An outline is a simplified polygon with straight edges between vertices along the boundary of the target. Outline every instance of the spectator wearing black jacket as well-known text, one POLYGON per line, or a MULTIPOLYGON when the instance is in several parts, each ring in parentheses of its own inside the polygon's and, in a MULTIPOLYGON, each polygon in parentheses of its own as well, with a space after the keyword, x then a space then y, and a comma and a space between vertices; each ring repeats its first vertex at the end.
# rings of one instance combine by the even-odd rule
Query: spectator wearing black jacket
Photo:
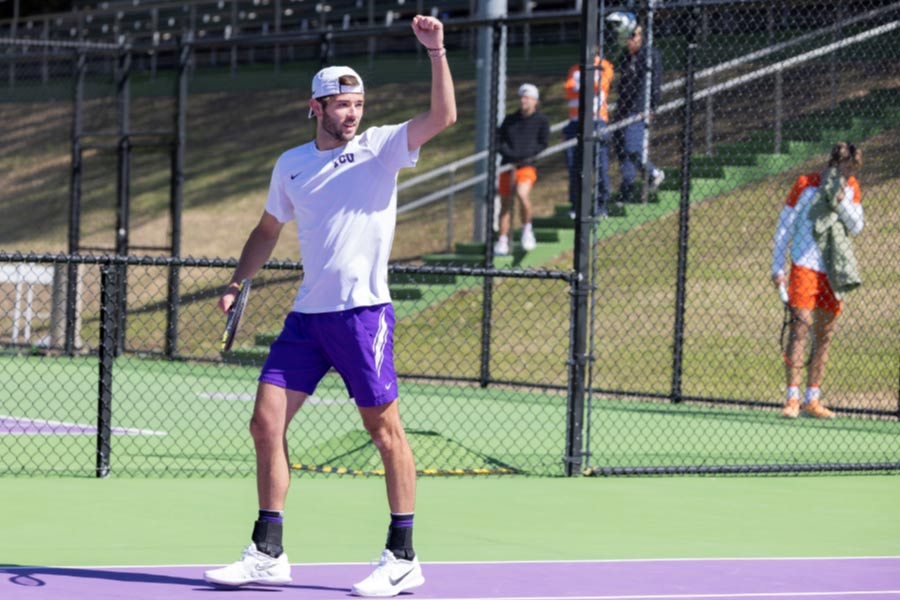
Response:
POLYGON ((498 131, 498 150, 502 157, 502 165, 513 164, 514 169, 500 174, 498 185, 498 191, 501 197, 501 209, 499 219, 499 236, 494 246, 494 255, 510 255, 509 233, 512 219, 513 198, 518 198, 521 205, 522 236, 521 240, 522 248, 528 252, 536 247, 536 241, 532 227, 532 212, 530 194, 537 177, 534 158, 548 146, 549 136, 549 121, 537 108, 540 93, 535 85, 527 83, 520 86, 518 93, 520 104, 519 110, 506 116, 498 131))
POLYGON ((632 118, 639 117, 635 122, 614 132, 614 144, 621 171, 620 202, 633 202, 633 185, 638 171, 649 173, 650 190, 655 191, 665 178, 664 172, 654 166, 648 155, 644 164, 643 148, 646 126, 660 102, 663 65, 661 55, 657 49, 644 46, 642 29, 632 13, 615 12, 606 19, 617 30, 626 50, 617 71, 621 75, 617 86, 618 96, 612 124, 632 118), (648 51, 649 52, 651 77, 649 111, 646 113, 647 97, 648 51))

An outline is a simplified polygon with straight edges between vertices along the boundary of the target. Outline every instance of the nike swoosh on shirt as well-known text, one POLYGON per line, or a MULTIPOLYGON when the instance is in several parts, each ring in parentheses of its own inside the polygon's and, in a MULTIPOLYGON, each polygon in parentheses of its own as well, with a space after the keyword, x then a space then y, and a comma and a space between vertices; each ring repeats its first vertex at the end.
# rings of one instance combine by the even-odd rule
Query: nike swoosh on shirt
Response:
POLYGON ((298 172, 298 173, 290 175, 291 180, 293 180, 301 174, 302 174, 302 172, 298 172))
POLYGON ((395 586, 408 576, 410 574, 415 570, 411 569, 409 570, 399 577, 395 579, 391 577, 389 577, 389 582, 391 586, 395 586))

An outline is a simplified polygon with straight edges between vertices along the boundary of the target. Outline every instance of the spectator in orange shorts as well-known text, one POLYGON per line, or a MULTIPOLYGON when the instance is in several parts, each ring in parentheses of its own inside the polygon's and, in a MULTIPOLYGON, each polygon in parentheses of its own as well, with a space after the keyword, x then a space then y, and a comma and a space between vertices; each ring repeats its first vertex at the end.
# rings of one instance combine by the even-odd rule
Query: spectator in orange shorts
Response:
MULTIPOLYGON (((813 173, 800 176, 795 183, 782 209, 774 239, 772 270, 772 281, 776 287, 785 286, 791 312, 790 335, 785 355, 787 388, 785 405, 781 414, 787 418, 795 418, 801 414, 817 418, 834 418, 834 413, 820 403, 820 390, 837 317, 842 313, 842 301, 835 294, 826 272, 826 266, 813 233, 814 221, 810 219, 809 212, 825 179, 823 174, 813 173), (813 349, 808 369, 804 402, 801 403, 799 390, 804 364, 804 351, 810 337, 811 329, 813 349), (791 268, 789 278, 785 276, 784 267, 788 245, 790 249, 791 268)), ((841 199, 835 211, 848 234, 854 236, 863 230, 864 218, 856 172, 862 164, 862 152, 852 144, 842 141, 833 147, 828 164, 828 169, 837 169, 840 175, 840 190, 836 196, 841 199)))
POLYGON ((494 255, 510 255, 509 233, 511 226, 513 202, 514 197, 520 201, 522 212, 522 230, 521 245, 524 250, 529 251, 536 247, 536 241, 532 227, 532 212, 530 194, 537 177, 534 158, 547 147, 549 138, 549 121, 537 108, 539 97, 537 86, 527 83, 520 86, 518 93, 520 109, 506 117, 498 130, 498 150, 502 157, 502 165, 513 164, 513 170, 501 173, 498 182, 498 190, 501 200, 498 238, 494 246, 494 255))

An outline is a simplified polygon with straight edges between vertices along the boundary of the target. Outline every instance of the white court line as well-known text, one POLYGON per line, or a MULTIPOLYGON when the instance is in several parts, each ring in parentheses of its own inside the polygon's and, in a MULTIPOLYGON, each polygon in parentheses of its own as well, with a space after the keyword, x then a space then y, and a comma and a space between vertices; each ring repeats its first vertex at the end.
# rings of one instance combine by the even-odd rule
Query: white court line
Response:
MULTIPOLYGON (((201 399, 221 400, 244 401, 255 401, 255 393, 205 392, 200 392, 196 395, 201 399)), ((341 399, 329 398, 325 398, 314 396, 309 396, 304 404, 317 405, 330 405, 353 404, 352 400, 348 398, 341 399)))
MULTIPOLYGON (((32 425, 39 427, 44 426, 50 428, 50 431, 18 432, 5 431, 0 425, 0 435, 53 435, 74 434, 93 435, 96 431, 96 425, 73 423, 23 417, 16 417, 5 415, 0 415, 0 420, 13 420, 17 425, 21 424, 25 426, 32 425), (90 429, 94 433, 88 433, 77 430, 90 429)), ((135 435, 166 436, 168 432, 145 429, 134 428, 112 427, 110 433, 121 435, 135 435)))
POLYGON ((251 393, 240 393, 218 392, 198 392, 198 397, 202 399, 221 400, 228 400, 251 401, 255 400, 255 394, 251 393))
POLYGON ((471 597, 450 598, 438 597, 430 600, 669 600, 703 598, 762 598, 813 597, 856 596, 888 594, 895 594, 900 595, 900 590, 861 590, 859 591, 791 592, 774 592, 718 594, 672 594, 650 595, 613 595, 569 596, 523 596, 475 598, 471 597))
MULTIPOLYGON (((842 556, 820 557, 711 557, 665 558, 608 559, 596 559, 522 560, 498 561, 428 561, 421 564, 503 564, 584 563, 636 563, 700 561, 704 562, 723 561, 806 561, 867 560, 884 559, 895 560, 900 559, 900 555, 895 556, 890 555, 886 556, 842 556)), ((358 563, 316 563, 320 564, 360 564, 358 563)))
MULTIPOLYGON (((726 557, 706 558, 702 557, 688 558, 649 558, 627 559, 578 559, 538 560, 480 561, 422 561, 422 565, 458 565, 473 564, 479 565, 504 564, 555 564, 620 563, 680 562, 689 561, 701 561, 705 562, 722 561, 801 561, 876 560, 900 560, 900 555, 890 555, 884 556, 875 555, 869 556, 794 557, 726 557)), ((164 568, 210 568, 221 564, 219 563, 204 563, 200 564, 107 565, 56 566, 48 565, 41 565, 42 568, 80 569, 141 569, 164 568)), ((295 567, 336 566, 372 566, 373 561, 366 562, 314 562, 292 563, 295 567)), ((7 570, 35 568, 31 567, 0 567, 7 570)))

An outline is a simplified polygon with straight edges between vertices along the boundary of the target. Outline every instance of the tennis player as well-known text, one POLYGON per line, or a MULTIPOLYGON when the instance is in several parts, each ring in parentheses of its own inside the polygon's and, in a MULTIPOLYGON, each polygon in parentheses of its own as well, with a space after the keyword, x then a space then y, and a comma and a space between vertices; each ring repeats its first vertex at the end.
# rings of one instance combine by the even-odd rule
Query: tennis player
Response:
MULTIPOLYGON (((801 413, 814 418, 831 419, 836 414, 821 404, 821 387, 837 317, 841 314, 843 303, 834 290, 827 274, 827 266, 813 233, 814 220, 810 218, 810 212, 824 179, 820 173, 811 173, 798 177, 782 209, 774 238, 774 247, 771 271, 774 286, 788 285, 788 303, 792 312, 790 336, 785 356, 787 386, 785 403, 781 415, 786 418, 797 418, 801 413), (799 387, 802 379, 804 349, 809 339, 811 329, 813 337, 813 350, 808 369, 805 396, 801 404, 799 387), (790 249, 791 268, 789 278, 785 276, 784 267, 788 245, 790 249)), ((837 169, 840 175, 840 193, 844 196, 837 205, 836 214, 850 235, 858 235, 864 227, 864 217, 859 184, 855 176, 862 163, 862 152, 852 144, 840 141, 832 149, 828 164, 828 169, 837 169)))
POLYGON ((233 278, 218 302, 219 309, 228 312, 241 280, 253 276, 269 257, 285 223, 295 219, 305 274, 280 336, 273 344, 261 372, 250 429, 256 449, 259 510, 250 543, 237 563, 205 572, 205 580, 219 585, 284 584, 291 581, 290 566, 282 545, 283 513, 290 480, 286 433, 289 423, 332 366, 341 376, 381 457, 385 471, 390 520, 386 545, 375 571, 352 587, 352 594, 363 596, 392 596, 425 582, 412 540, 416 481, 415 463, 400 419, 397 380, 392 356, 394 317, 388 286, 388 262, 395 230, 398 170, 415 166, 421 146, 457 120, 454 87, 443 43, 443 24, 436 18, 416 15, 411 23, 415 36, 426 49, 432 66, 430 109, 402 124, 370 128, 357 136, 364 111, 365 92, 361 77, 350 67, 327 67, 313 77, 309 114, 316 119, 315 140, 283 153, 274 166, 265 212, 245 244, 233 278))

